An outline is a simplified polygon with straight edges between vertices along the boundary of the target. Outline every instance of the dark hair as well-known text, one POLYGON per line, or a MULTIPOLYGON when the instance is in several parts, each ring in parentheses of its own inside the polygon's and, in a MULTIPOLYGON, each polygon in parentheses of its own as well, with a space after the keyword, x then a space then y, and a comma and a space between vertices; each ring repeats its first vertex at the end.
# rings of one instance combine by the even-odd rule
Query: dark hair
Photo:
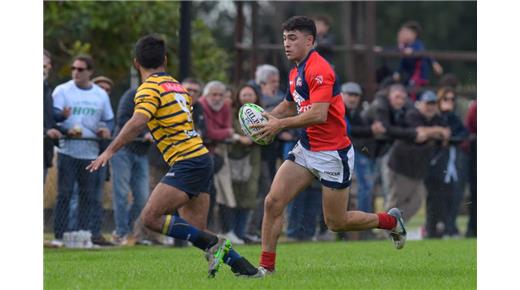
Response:
POLYGON ((88 55, 79 55, 75 57, 73 61, 79 60, 85 62, 87 66, 87 70, 93 70, 94 68, 94 63, 92 57, 88 55))
POLYGON ((283 23, 282 28, 283 31, 291 31, 296 30, 310 34, 313 36, 313 43, 316 39, 316 28, 314 20, 305 16, 293 16, 283 23))
POLYGON ((148 69, 154 69, 159 67, 163 65, 165 60, 166 52, 166 47, 165 40, 157 34, 150 34, 139 39, 135 46, 135 57, 137 61, 143 68, 148 69))
POLYGON ((252 89, 254 92, 256 96, 256 100, 255 104, 259 106, 261 106, 260 98, 260 94, 255 86, 254 86, 250 84, 242 84, 236 92, 235 97, 233 100, 233 107, 238 113, 238 111, 241 106, 239 97, 240 93, 243 89, 247 87, 252 89))
POLYGON ((417 21, 415 21, 411 20, 413 21, 408 21, 404 23, 401 27, 402 28, 406 28, 411 30, 415 32, 417 36, 418 39, 421 35, 422 29, 420 25, 417 21))

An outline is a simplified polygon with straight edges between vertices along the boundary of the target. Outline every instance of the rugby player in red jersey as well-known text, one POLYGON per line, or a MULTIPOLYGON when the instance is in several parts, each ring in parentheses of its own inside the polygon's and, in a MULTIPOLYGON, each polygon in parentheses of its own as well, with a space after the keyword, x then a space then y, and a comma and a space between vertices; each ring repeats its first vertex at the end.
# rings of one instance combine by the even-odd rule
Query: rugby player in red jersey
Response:
POLYGON ((309 185, 315 177, 322 182, 323 200, 323 212, 326 223, 329 229, 336 232, 355 231, 377 228, 388 229, 397 249, 402 249, 406 239, 406 233, 400 210, 394 207, 386 213, 367 213, 359 211, 347 211, 347 207, 354 161, 354 150, 347 134, 346 123, 344 119, 344 106, 340 93, 340 85, 330 64, 313 49, 316 36, 316 28, 313 20, 303 16, 296 16, 287 20, 283 25, 283 36, 285 53, 288 59, 296 64, 289 74, 289 90, 284 101, 277 106, 271 113, 263 113, 268 119, 267 123, 253 126, 261 129, 254 135, 268 140, 285 128, 301 128, 301 138, 277 172, 265 201, 262 229, 262 249, 258 276, 263 276, 275 270, 276 247, 278 238, 282 230, 284 208, 295 196, 309 185))

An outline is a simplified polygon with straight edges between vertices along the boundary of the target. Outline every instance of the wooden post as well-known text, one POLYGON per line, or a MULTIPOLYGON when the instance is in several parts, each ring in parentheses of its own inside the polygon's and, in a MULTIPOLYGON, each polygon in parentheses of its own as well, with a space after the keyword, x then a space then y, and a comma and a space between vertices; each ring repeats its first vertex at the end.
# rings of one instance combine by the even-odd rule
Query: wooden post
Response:
POLYGON ((187 1, 181 1, 181 5, 180 10, 181 17, 179 33, 179 68, 180 66, 179 75, 179 79, 182 80, 190 76, 191 57, 190 50, 190 43, 191 41, 190 37, 191 31, 191 19, 192 21, 191 12, 191 2, 187 1))
POLYGON ((251 58, 250 77, 253 78, 255 77, 255 71, 258 64, 258 4, 255 0, 249 3, 251 3, 251 10, 252 32, 252 49, 251 58))
POLYGON ((243 5, 243 1, 236 1, 234 2, 236 9, 236 13, 234 33, 234 46, 236 51, 236 55, 234 67, 234 79, 233 77, 234 86, 237 87, 241 81, 243 70, 242 64, 244 59, 243 58, 243 50, 237 45, 242 43, 243 37, 244 20, 243 5))
POLYGON ((376 34, 376 3, 373 1, 365 2, 366 6, 366 39, 365 43, 367 48, 365 52, 366 70, 366 85, 364 94, 366 99, 371 102, 377 89, 376 78, 375 57, 374 53, 373 48, 375 44, 376 34))

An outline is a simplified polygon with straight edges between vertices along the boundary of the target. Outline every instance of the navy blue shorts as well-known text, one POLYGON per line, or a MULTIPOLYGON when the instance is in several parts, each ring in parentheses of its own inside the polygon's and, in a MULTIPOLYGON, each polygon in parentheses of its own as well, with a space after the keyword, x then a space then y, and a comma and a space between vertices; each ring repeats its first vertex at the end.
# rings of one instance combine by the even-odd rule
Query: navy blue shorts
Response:
POLYGON ((199 193, 204 192, 209 193, 213 175, 213 161, 208 153, 204 155, 176 162, 170 169, 166 175, 161 179, 161 183, 167 184, 185 192, 191 197, 195 197, 199 195, 199 193))

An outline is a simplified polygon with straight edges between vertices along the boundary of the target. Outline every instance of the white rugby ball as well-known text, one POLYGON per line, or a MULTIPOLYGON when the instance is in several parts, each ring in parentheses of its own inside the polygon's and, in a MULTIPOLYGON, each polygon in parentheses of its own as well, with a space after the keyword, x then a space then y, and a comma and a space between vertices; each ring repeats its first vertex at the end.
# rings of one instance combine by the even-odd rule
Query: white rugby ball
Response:
POLYGON ((267 140, 261 139, 257 137, 251 135, 261 129, 255 128, 251 128, 251 125, 255 124, 259 124, 266 123, 268 120, 261 114, 265 111, 263 108, 255 104, 251 103, 245 103, 240 109, 238 115, 239 120, 243 133, 248 136, 251 137, 254 142, 261 145, 266 145, 270 144, 273 140, 267 140))

